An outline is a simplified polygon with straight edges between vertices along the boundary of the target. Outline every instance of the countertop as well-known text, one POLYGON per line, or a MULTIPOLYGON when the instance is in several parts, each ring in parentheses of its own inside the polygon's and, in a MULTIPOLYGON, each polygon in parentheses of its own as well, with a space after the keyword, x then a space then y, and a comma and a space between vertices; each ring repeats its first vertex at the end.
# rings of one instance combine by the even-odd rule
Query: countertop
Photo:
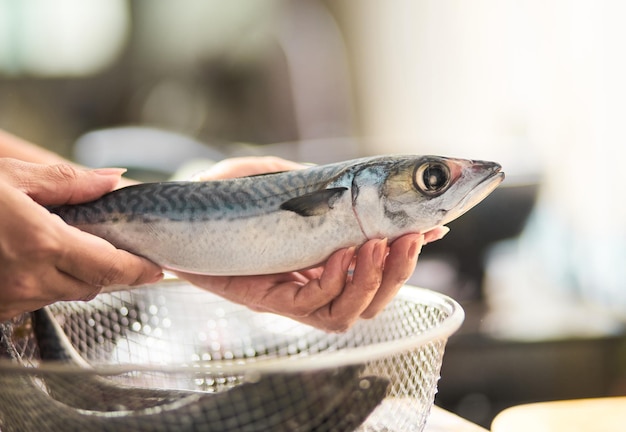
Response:
POLYGON ((424 432, 488 432, 487 430, 456 415, 437 406, 433 406, 424 432))

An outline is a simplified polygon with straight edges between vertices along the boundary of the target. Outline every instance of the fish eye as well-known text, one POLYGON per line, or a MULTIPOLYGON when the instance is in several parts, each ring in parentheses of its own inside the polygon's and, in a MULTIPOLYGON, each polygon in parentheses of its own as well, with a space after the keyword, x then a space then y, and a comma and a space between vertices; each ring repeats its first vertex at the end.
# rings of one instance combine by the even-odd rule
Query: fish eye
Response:
POLYGON ((430 196, 435 196, 445 191, 450 182, 450 172, 448 168, 445 164, 438 162, 427 162, 420 165, 416 170, 414 178, 415 185, 420 192, 430 196))

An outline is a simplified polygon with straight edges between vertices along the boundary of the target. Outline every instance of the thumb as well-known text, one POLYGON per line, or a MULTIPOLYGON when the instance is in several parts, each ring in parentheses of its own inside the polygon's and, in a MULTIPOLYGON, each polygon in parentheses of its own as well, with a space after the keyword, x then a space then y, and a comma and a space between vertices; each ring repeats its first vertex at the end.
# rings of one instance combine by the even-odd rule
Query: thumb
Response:
POLYGON ((3 174, 8 175, 9 183, 21 190, 41 205, 50 205, 73 204, 93 200, 114 189, 118 183, 121 176, 126 170, 117 168, 110 168, 90 170, 78 168, 70 164, 42 165, 13 160, 3 160, 3 174))

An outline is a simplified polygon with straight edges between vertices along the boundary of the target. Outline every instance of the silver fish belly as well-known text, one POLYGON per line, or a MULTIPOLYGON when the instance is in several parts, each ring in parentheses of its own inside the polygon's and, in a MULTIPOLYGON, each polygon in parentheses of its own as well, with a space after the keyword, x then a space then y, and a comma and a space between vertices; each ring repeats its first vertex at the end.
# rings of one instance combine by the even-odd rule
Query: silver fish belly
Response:
POLYGON ((116 190, 90 203, 62 206, 50 209, 69 224, 107 240, 117 247, 145 257, 167 269, 207 275, 255 275, 300 270, 322 262, 338 249, 362 244, 370 238, 395 238, 410 232, 422 233, 453 220, 486 197, 505 178, 498 163, 429 156, 373 156, 372 157, 286 172, 217 181, 148 183, 116 190))

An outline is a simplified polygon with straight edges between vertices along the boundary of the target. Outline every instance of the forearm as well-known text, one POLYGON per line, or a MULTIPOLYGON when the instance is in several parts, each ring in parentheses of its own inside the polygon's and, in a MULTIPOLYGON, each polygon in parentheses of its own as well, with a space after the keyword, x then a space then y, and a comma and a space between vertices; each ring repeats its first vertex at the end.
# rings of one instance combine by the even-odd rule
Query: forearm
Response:
POLYGON ((11 158, 33 163, 46 164, 71 163, 77 165, 53 152, 38 146, 0 129, 0 157, 11 158))
MULTIPOLYGON (((36 145, 0 129, 0 158, 12 158, 27 162, 36 163, 45 165, 62 164, 70 164, 78 168, 84 168, 84 167, 42 147, 36 145)), ((118 187, 126 186, 137 182, 133 180, 125 178, 121 178, 118 187)))

